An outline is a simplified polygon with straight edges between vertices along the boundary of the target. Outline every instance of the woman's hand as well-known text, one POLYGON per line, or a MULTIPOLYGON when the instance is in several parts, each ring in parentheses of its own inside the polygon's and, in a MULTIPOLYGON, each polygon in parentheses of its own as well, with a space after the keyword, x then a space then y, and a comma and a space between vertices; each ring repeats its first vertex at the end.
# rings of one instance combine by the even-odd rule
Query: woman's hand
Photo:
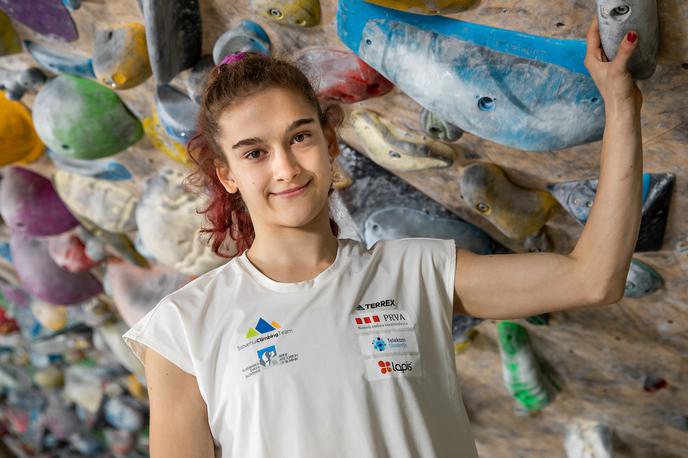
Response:
POLYGON ((587 49, 584 63, 601 94, 605 103, 605 109, 607 113, 614 113, 624 110, 634 110, 639 113, 643 100, 642 94, 627 69, 627 64, 638 45, 640 38, 636 32, 629 32, 621 42, 614 60, 610 62, 602 49, 597 16, 595 15, 586 35, 587 49))

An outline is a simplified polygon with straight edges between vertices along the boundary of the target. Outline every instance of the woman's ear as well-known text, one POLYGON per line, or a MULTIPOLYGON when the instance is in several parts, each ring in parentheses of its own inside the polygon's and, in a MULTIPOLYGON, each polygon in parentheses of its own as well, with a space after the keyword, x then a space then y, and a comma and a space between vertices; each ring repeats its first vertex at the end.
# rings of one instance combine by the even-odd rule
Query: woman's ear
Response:
POLYGON ((337 140, 337 136, 335 130, 330 126, 326 125, 323 129, 326 140, 328 144, 328 153, 330 157, 330 163, 338 156, 339 152, 339 145, 337 140))
POLYGON ((215 161, 215 166, 216 176, 227 192, 233 194, 237 192, 238 188, 232 176, 228 165, 220 161, 215 161))

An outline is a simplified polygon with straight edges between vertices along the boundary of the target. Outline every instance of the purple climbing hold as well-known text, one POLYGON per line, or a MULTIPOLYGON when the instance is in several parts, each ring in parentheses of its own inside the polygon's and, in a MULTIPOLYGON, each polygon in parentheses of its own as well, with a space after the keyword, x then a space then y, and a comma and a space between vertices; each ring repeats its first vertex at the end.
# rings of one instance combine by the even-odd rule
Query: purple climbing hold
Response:
POLYGON ((95 276, 87 272, 73 273, 62 269, 50 257, 47 239, 35 238, 14 232, 10 240, 10 244, 13 256, 15 269, 23 287, 40 299, 52 304, 61 305, 79 304, 102 292, 102 286, 95 276))
POLYGON ((71 16, 61 0, 0 0, 0 9, 4 10, 8 15, 17 21, 22 23, 40 34, 62 41, 72 41, 78 39, 78 33, 74 22, 71 16))
POLYGON ((78 221, 69 211, 56 192, 51 182, 42 176, 28 169, 19 167, 10 167, 5 170, 0 191, 0 214, 12 231, 34 236, 43 236, 60 234, 78 225, 78 221))

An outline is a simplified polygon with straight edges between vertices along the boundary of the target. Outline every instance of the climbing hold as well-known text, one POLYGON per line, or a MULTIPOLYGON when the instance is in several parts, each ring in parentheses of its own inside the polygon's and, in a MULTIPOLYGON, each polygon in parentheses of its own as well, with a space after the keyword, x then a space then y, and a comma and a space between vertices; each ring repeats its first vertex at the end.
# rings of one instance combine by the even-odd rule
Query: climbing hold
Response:
POLYGON ((129 454, 135 450, 137 444, 136 441, 137 435, 133 432, 111 428, 104 428, 104 434, 108 448, 114 455, 125 455, 129 454))
POLYGON ((118 256, 136 265, 146 267, 149 265, 148 261, 137 251, 133 243, 126 234, 110 232, 100 227, 85 217, 78 217, 82 225, 83 230, 80 236, 87 243, 87 252, 90 257, 95 260, 101 260, 105 258, 105 252, 98 256, 91 252, 90 247, 97 247, 103 250, 105 246, 111 247, 118 256))
POLYGON ((614 59, 618 51, 618 47, 628 32, 633 31, 639 35, 640 39, 638 46, 631 57, 627 67, 634 79, 649 79, 655 71, 657 57, 659 49, 659 27, 657 5, 656 0, 597 0, 597 14, 601 41, 604 52, 610 61, 614 59))
POLYGON ((544 313, 544 314, 535 315, 525 318, 527 322, 528 322, 534 325, 541 326, 548 326, 549 324, 550 317, 548 313, 544 313))
POLYGON ((10 242, 14 260, 14 265, 23 286, 36 297, 52 304, 63 305, 78 304, 102 292, 102 286, 94 276, 87 272, 77 273, 69 272, 59 267, 50 257, 46 240, 14 233, 10 242))
POLYGON ((98 81, 114 89, 126 89, 134 87, 144 82, 152 73, 149 61, 144 25, 134 22, 108 26, 100 26, 96 27, 93 55, 93 65, 98 81))
POLYGON ((204 55, 192 68, 188 75, 186 82, 187 91, 192 101, 198 105, 200 105, 203 92, 205 88, 207 78, 210 72, 215 66, 211 55, 204 55))
POLYGON ((321 15, 319 0, 251 0, 250 4, 253 11, 263 17, 276 21, 304 27, 311 27, 319 24, 321 15))
POLYGON ((343 189, 352 185, 352 179, 350 175, 346 172, 338 161, 335 161, 333 165, 333 187, 336 189, 343 189))
POLYGON ((132 432, 136 432, 143 427, 144 420, 144 416, 139 403, 128 397, 122 396, 109 399, 105 404, 104 409, 104 416, 107 422, 114 426, 118 429, 132 432))
POLYGON ((420 123, 425 134, 437 140, 448 142, 452 142, 458 140, 463 134, 463 130, 452 124, 441 119, 433 113, 423 107, 420 116, 420 123))
POLYGON ((359 109, 351 113, 350 117, 352 125, 363 143, 370 158, 382 166, 391 170, 404 171, 420 170, 439 167, 447 167, 451 165, 456 157, 456 153, 450 146, 432 139, 423 135, 407 131, 371 110, 359 109))
POLYGON ((688 239, 684 239, 679 241, 676 245, 674 252, 676 257, 677 257, 682 269, 688 274, 688 239))
POLYGON ((370 3, 376 4, 384 7, 396 9, 412 13, 433 15, 442 14, 451 14, 467 10, 477 3, 479 3, 479 0, 364 0, 370 3))
POLYGON ((688 415, 683 414, 675 411, 662 411, 658 414, 663 421, 679 431, 688 432, 688 415))
POLYGON ((382 8, 357 0, 340 0, 338 11, 338 34, 347 46, 419 104, 465 131, 503 145, 529 151, 551 151, 600 140, 604 129, 604 105, 597 87, 585 70, 571 63, 584 60, 584 44, 569 40, 557 40, 472 24, 440 16, 420 16, 382 8))
POLYGON ((664 282, 660 274, 651 267, 637 259, 633 258, 631 261, 630 268, 627 276, 624 294, 625 297, 638 298, 651 293, 662 287, 664 282))
POLYGON ((553 250, 552 241, 543 227, 538 232, 531 235, 526 238, 524 242, 524 249, 528 252, 548 252, 553 250))
POLYGON ((528 411, 535 411, 543 409, 552 399, 553 394, 547 387, 539 365, 532 351, 526 330, 523 326, 507 321, 498 322, 498 334, 504 381, 507 388, 520 407, 528 411))
POLYGON ((138 199, 137 192, 133 185, 125 185, 121 183, 74 174, 63 170, 57 170, 54 177, 55 186, 60 196, 69 208, 78 215, 86 217, 97 225, 111 232, 122 233, 135 230, 136 226, 134 214, 138 199))
POLYGON ((169 135, 163 126, 158 115, 157 110, 154 106, 151 117, 145 117, 142 123, 146 136, 154 147, 172 159, 182 164, 189 165, 191 161, 187 153, 186 147, 175 140, 169 135))
POLYGON ((452 333, 454 344, 454 350, 456 355, 465 352, 477 334, 475 327, 484 320, 466 315, 454 314, 452 320, 452 333))
POLYGON ((569 424, 567 427, 564 443, 567 458, 612 458, 612 431, 610 427, 605 424, 593 421, 583 420, 579 420, 569 424))
MULTIPOLYGON (((636 252, 660 250, 662 245, 667 221, 672 189, 675 178, 674 174, 661 173, 663 174, 643 173, 642 214, 639 235, 635 248, 636 252)), ((598 184, 597 178, 588 180, 572 181, 548 185, 547 187, 560 204, 580 223, 584 225, 592 207, 598 184)))
POLYGON ((644 376, 643 381, 643 388, 646 392, 653 393, 658 391, 669 386, 665 379, 660 377, 653 373, 649 373, 644 376))
POLYGON ((55 237, 51 237, 48 241, 48 249, 51 257, 56 264, 62 268, 70 272, 86 272, 98 264, 89 257, 86 251, 86 245, 80 240, 78 236, 72 233, 65 233, 55 237))
POLYGON ((512 183, 501 168, 494 164, 482 162, 475 162, 461 169, 459 179, 460 185, 461 199, 472 209, 483 216, 508 237, 514 240, 523 240, 527 237, 539 231, 549 219, 556 204, 555 200, 547 191, 523 188, 512 183))
POLYGON ((331 100, 342 103, 352 103, 383 95, 393 90, 394 85, 353 53, 329 48, 309 48, 297 60, 297 64, 313 83, 319 98, 331 100))
POLYGON ((20 100, 27 91, 35 91, 37 87, 45 82, 46 78, 45 74, 38 67, 32 67, 19 72, 12 72, 5 70, 0 70, 0 86, 5 92, 7 97, 11 100, 20 100))
POLYGON ((155 102, 158 117, 167 132, 173 139, 182 144, 186 144, 191 139, 195 133, 199 107, 196 103, 185 94, 168 85, 160 85, 156 87, 155 98, 155 102))
POLYGON ((117 260, 111 260, 107 266, 106 281, 111 291, 114 302, 122 318, 128 326, 132 326, 155 306, 162 298, 183 286, 193 278, 170 268, 156 267, 147 269, 117 260))
POLYGON ((454 239, 457 247, 479 254, 488 254, 492 252, 492 242, 487 234, 474 226, 459 219, 438 218, 421 211, 410 208, 398 207, 387 207, 375 211, 368 216, 364 223, 364 238, 368 248, 380 240, 391 240, 416 237, 426 237, 444 239, 454 239))
POLYGON ((58 74, 69 74, 84 78, 95 79, 92 59, 88 57, 84 57, 70 53, 50 48, 41 44, 33 42, 29 40, 24 40, 24 46, 38 64, 51 71, 58 74))
MULTIPOLYGON (((54 366, 50 366, 41 369, 37 369, 33 376, 33 379, 36 384, 44 388, 58 388, 64 385, 64 376, 63 371, 59 369, 54 366)), ((47 416, 43 418, 47 418, 47 416)))
POLYGON ((19 330, 18 325, 15 319, 7 315, 5 308, 0 308, 0 334, 6 335, 19 330))
POLYGON ((420 237, 453 238, 457 247, 480 254, 509 252, 479 229, 462 220, 441 205, 346 144, 339 143, 340 154, 337 161, 351 178, 352 184, 345 188, 337 190, 333 195, 335 204, 342 210, 334 209, 340 217, 338 221, 343 231, 353 233, 356 238, 365 241, 368 246, 378 240, 393 238, 420 237))
POLYGON ((9 18, 5 12, 0 9, 0 56, 6 56, 22 52, 21 43, 9 18))
MULTIPOLYGON (((170 169, 163 169, 147 180, 144 191, 136 210, 136 221, 141 239, 146 250, 154 256, 161 263, 189 275, 200 275, 226 262, 226 258, 219 257, 213 253, 210 246, 205 243, 206 237, 201 231, 206 216, 196 213, 207 205, 207 198, 203 195, 190 193, 184 189, 183 182, 186 173, 170 169), (160 237, 160 233, 165 233, 166 237, 160 237)), ((236 248, 232 240, 228 238, 229 247, 225 250, 229 253, 236 253, 236 248)))
POLYGON ((35 236, 43 236, 59 234, 75 227, 78 223, 57 194, 50 180, 28 169, 13 166, 6 169, 0 190, 0 214, 9 227, 15 232, 35 236))
POLYGON ((34 0, 30 1, 22 0, 1 0, 0 7, 11 17, 27 26, 42 35, 56 40, 69 41, 77 40, 78 35, 77 28, 70 14, 63 4, 62 0, 34 0))
POLYGON ((143 130, 140 122, 124 105, 115 92, 94 81, 67 75, 61 75, 48 82, 37 95, 33 107, 33 119, 40 137, 50 149, 59 154, 78 159, 97 159, 115 154, 136 143, 143 136, 143 130))
POLYGON ((201 17, 198 0, 143 0, 141 5, 145 23, 149 59, 152 70, 158 84, 167 84, 181 71, 194 65, 201 55, 202 37, 201 17))
POLYGON ((62 0, 64 5, 69 9, 72 10, 77 10, 81 7, 82 1, 83 0, 62 0))
POLYGON ((48 155, 57 168, 73 173, 98 179, 115 181, 128 180, 132 178, 132 174, 125 166, 118 162, 110 159, 102 159, 84 160, 71 158, 60 155, 48 150, 48 155))
POLYGON ((266 55, 270 55, 271 42, 265 30, 258 24, 249 20, 241 20, 237 26, 227 31, 218 38, 213 47, 213 61, 217 65, 228 55, 240 52, 251 52, 260 53, 266 55))
POLYGON ((34 161, 42 155, 44 149, 44 145, 35 130, 31 114, 25 106, 19 102, 7 99, 4 94, 0 92, 0 147, 3 151, 0 155, 0 166, 3 166, 14 163, 29 163, 34 161))
POLYGON ((34 301, 31 305, 31 312, 36 320, 45 328, 51 331, 58 331, 64 329, 68 323, 68 312, 69 308, 64 306, 48 304, 41 301, 34 301))

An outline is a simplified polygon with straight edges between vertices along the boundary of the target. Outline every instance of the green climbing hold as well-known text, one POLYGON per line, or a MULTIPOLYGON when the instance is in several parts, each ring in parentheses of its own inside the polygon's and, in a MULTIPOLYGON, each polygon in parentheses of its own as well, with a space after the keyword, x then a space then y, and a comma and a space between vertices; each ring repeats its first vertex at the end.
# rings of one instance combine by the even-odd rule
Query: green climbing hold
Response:
POLYGON ((94 81, 69 75, 60 75, 47 83, 37 95, 33 107, 33 119, 37 132, 45 144, 56 153, 76 159, 97 159, 113 155, 136 143, 144 135, 141 123, 124 105, 115 92, 94 81))
POLYGON ((519 408, 529 411, 537 411, 545 407, 552 399, 551 391, 547 387, 539 365, 531 349, 526 329, 517 323, 506 321, 498 323, 498 332, 504 381, 507 388, 517 402, 519 408))

